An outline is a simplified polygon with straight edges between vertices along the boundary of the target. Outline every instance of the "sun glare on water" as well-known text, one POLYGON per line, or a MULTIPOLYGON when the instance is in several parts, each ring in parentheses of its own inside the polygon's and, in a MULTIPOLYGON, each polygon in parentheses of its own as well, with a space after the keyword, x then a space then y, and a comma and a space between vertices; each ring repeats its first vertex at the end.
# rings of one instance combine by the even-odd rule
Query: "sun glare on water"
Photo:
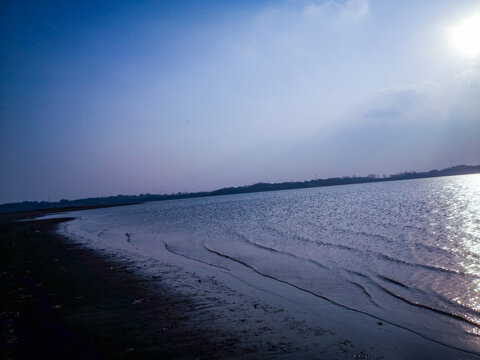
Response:
POLYGON ((453 45, 460 55, 467 57, 475 57, 480 56, 480 11, 472 16, 466 18, 455 25, 449 30, 450 39, 453 45))

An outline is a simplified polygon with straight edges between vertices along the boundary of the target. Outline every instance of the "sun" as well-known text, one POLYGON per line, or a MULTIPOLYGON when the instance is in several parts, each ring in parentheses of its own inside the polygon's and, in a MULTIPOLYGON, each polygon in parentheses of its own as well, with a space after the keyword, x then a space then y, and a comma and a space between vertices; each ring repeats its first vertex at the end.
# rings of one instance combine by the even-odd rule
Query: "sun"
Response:
POLYGON ((470 58, 480 56, 480 12, 479 12, 461 21, 449 29, 449 36, 452 44, 460 55, 470 58))

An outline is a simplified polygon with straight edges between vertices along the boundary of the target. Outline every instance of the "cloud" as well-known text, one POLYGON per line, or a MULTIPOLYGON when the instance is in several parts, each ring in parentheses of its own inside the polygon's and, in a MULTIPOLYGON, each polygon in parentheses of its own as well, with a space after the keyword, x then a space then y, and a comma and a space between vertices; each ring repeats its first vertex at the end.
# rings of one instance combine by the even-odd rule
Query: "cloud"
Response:
POLYGON ((462 86, 475 89, 478 90, 480 89, 480 67, 473 67, 456 74, 455 75, 455 81, 462 86))
POLYGON ((368 14, 369 10, 369 5, 368 0, 348 0, 346 3, 342 4, 334 0, 327 0, 321 4, 311 3, 303 8, 302 15, 303 13, 304 18, 311 19, 317 19, 326 16, 331 15, 350 20, 357 20, 368 14))
POLYGON ((419 115, 419 112, 432 114, 435 113, 438 115, 438 109, 442 108, 439 103, 438 99, 439 85, 435 83, 427 83, 423 84, 416 84, 406 87, 392 88, 384 90, 378 93, 374 99, 365 106, 367 108, 363 112, 365 119, 380 120, 404 118, 417 118, 413 115, 419 115))

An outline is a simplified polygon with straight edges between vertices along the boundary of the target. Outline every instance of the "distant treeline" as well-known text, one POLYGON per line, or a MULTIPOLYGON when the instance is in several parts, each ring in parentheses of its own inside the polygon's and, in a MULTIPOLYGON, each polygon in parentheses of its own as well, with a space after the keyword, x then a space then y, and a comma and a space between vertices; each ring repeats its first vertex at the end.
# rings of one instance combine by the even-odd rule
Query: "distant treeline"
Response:
POLYGON ((77 200, 62 200, 58 202, 32 201, 26 201, 18 203, 9 203, 0 205, 0 212, 28 211, 45 209, 90 206, 99 206, 141 203, 145 202, 177 199, 224 195, 270 191, 305 188, 355 184, 386 181, 404 180, 445 176, 460 175, 480 173, 480 165, 474 166, 460 165, 440 170, 433 170, 426 172, 407 172, 386 176, 370 175, 362 177, 354 176, 349 176, 324 179, 316 179, 300 182, 268 183, 259 183, 247 186, 224 188, 209 192, 181 193, 160 195, 156 194, 124 195, 81 199, 77 200))

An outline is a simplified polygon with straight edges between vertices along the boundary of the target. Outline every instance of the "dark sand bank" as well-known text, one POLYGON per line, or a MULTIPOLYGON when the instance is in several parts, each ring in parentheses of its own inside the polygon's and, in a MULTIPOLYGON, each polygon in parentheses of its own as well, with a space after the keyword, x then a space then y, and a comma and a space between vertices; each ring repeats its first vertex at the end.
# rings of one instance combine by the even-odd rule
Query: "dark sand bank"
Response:
MULTIPOLYGON (((151 280, 138 276, 132 269, 94 251, 74 244, 53 233, 56 224, 62 220, 57 219, 16 223, 15 220, 40 214, 2 214, 0 225, 0 281, 1 285, 0 334, 1 358, 26 359, 118 359, 126 358, 151 359, 228 358, 234 341, 223 343, 210 340, 208 334, 186 326, 184 310, 192 307, 188 300, 168 291, 155 280, 155 291, 151 291, 151 280)), ((216 339, 229 336, 224 334, 216 339)))

